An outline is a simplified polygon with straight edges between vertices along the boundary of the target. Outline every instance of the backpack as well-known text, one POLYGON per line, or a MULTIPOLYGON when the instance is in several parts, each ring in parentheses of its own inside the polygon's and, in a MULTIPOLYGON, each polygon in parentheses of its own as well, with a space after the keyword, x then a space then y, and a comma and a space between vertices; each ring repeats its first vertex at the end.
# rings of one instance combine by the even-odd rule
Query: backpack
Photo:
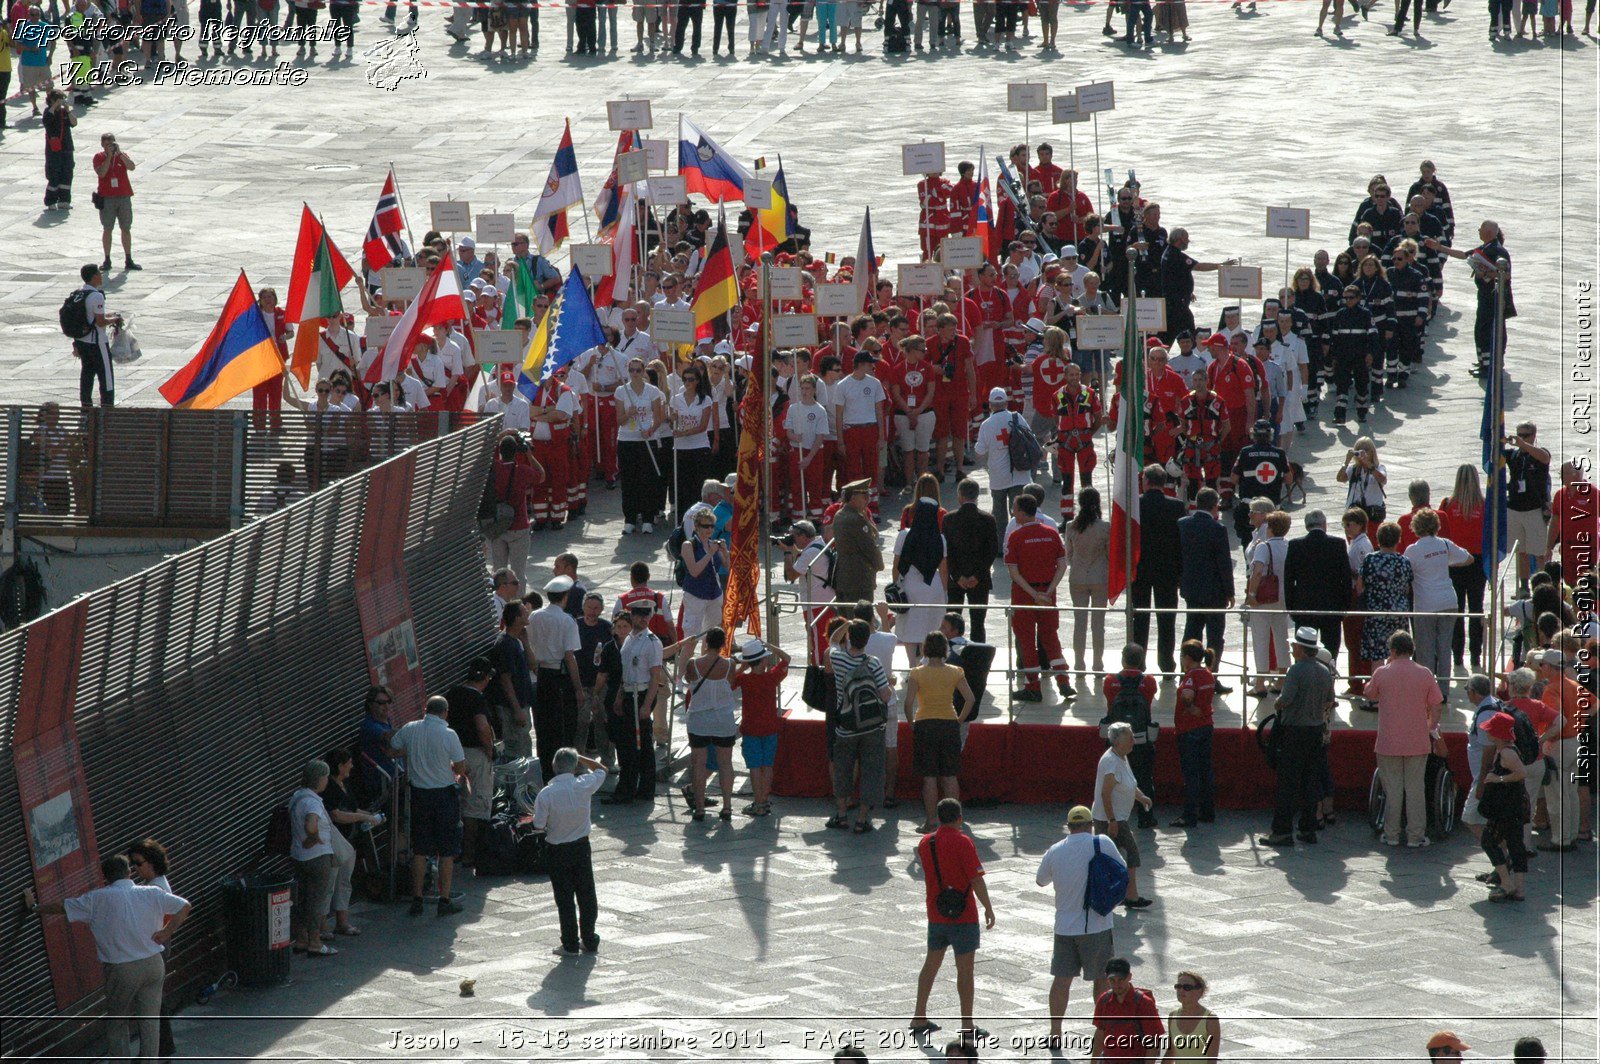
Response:
POLYGON ((492 876, 511 875, 520 872, 519 849, 516 827, 516 816, 509 814, 501 814, 490 820, 479 834, 475 849, 475 872, 479 875, 492 876))
POLYGON ((80 340, 89 335, 93 327, 88 317, 87 306, 87 296, 91 290, 87 287, 82 287, 69 294, 61 305, 58 314, 60 327, 63 334, 74 341, 80 340))
POLYGON ((1144 678, 1140 676, 1119 676, 1119 687, 1100 723, 1100 732, 1103 738, 1108 737, 1109 725, 1119 722, 1127 723, 1132 727, 1136 744, 1142 745, 1147 742, 1153 742, 1159 726, 1152 722, 1150 706, 1140 690, 1144 678))
POLYGON ((1034 433, 1017 414, 1012 412, 1009 425, 1008 452, 1011 469, 1015 472, 1032 472, 1044 457, 1043 449, 1034 433))
POLYGON ((1519 758, 1527 766, 1536 765, 1541 760, 1541 746, 1538 734, 1526 712, 1508 702, 1502 702, 1500 706, 1501 710, 1511 716, 1513 721, 1514 746, 1519 758))
POLYGON ((1102 836, 1092 835, 1094 851, 1088 866, 1083 907, 1104 916, 1110 915, 1122 901, 1126 895, 1129 873, 1125 864, 1101 849, 1100 843, 1102 836))
MULTIPOLYGON (((515 507, 505 501, 497 485, 499 470, 492 468, 486 481, 477 512, 477 522, 481 533, 487 538, 493 539, 509 532, 516 515, 515 507)), ((515 479, 514 467, 511 472, 513 484, 515 479)))
POLYGON ((849 736, 866 734, 884 728, 887 722, 887 708, 881 696, 871 668, 872 659, 865 657, 851 669, 845 679, 837 723, 839 733, 849 736))
POLYGON ((265 840, 265 851, 268 857, 284 857, 291 853, 293 842, 290 807, 286 802, 274 808, 270 814, 265 840))
POLYGON ((681 589, 688 578, 687 566, 682 555, 682 548, 689 540, 681 522, 677 522, 665 543, 664 549, 671 559, 673 581, 681 589))
POLYGON ((31 556, 24 556, 0 574, 0 630, 17 627, 42 615, 46 602, 46 595, 43 580, 36 562, 31 556))

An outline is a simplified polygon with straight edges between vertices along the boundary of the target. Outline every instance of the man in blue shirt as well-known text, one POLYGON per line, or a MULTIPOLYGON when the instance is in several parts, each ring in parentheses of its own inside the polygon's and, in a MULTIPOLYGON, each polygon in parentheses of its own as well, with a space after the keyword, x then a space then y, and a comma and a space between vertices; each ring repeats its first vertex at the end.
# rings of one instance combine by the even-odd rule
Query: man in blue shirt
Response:
POLYGON ((538 290, 547 295, 552 295, 561 287, 562 279, 560 272, 548 259, 541 255, 531 253, 528 236, 520 233, 513 237, 511 262, 522 264, 527 268, 538 290))

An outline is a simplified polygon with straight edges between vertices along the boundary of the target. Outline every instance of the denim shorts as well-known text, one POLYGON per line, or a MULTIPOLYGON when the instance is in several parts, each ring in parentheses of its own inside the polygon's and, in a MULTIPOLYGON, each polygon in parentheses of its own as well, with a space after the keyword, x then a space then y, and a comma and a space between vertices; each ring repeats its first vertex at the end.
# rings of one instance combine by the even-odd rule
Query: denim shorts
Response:
POLYGON ((937 951, 951 947, 957 956, 970 954, 976 951, 980 942, 980 926, 977 922, 956 924, 935 923, 930 921, 928 925, 927 943, 929 951, 937 951))
POLYGON ((743 736, 742 741, 742 753, 747 768, 770 767, 774 765, 779 736, 775 733, 767 736, 743 736))

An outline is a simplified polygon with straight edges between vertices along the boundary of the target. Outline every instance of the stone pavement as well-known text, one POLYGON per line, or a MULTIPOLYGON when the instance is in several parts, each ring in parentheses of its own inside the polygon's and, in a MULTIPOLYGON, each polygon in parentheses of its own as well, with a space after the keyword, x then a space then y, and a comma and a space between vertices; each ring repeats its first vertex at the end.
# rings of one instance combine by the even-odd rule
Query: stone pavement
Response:
MULTIPOLYGON (((408 917, 403 906, 368 906, 353 915, 364 935, 338 941, 339 957, 293 961, 292 986, 266 991, 229 991, 174 1021, 180 1052, 190 1059, 670 1059, 827 1060, 843 1036, 860 1038, 871 1060, 926 1060, 930 1050, 907 1043, 906 1026, 924 946, 923 889, 913 850, 920 811, 903 805, 879 831, 863 839, 822 829, 822 803, 779 800, 770 820, 692 823, 675 794, 650 809, 597 807, 596 858, 602 944, 598 957, 557 959, 554 904, 544 879, 468 879, 460 918, 408 917), (629 1036, 680 1039, 654 1053, 593 1040, 629 1036), (476 997, 458 997, 458 982, 476 978, 476 997)), ((1171 986, 1178 970, 1197 969, 1211 984, 1206 1004, 1221 1017, 1226 1059, 1329 1061, 1419 1059, 1432 1032, 1450 1027, 1474 1047, 1471 1059, 1505 1059, 1515 1038, 1535 1033, 1557 1060, 1595 1059, 1595 881, 1591 846, 1573 853, 1563 881, 1549 853, 1535 861, 1525 906, 1493 905, 1472 877, 1484 861, 1463 831, 1428 851, 1387 850, 1354 818, 1322 833, 1322 844, 1282 854, 1253 844, 1262 816, 1226 812, 1209 828, 1142 832, 1141 891, 1157 903, 1137 916, 1117 917, 1116 950, 1132 959, 1136 984, 1153 989, 1163 1014, 1176 1005, 1171 986)), ((998 924, 984 938, 976 969, 978 1023, 995 1037, 983 1059, 1050 1059, 1047 1051, 1021 1040, 1045 1036, 1053 901, 1033 883, 1041 853, 1061 835, 1062 808, 1008 806, 972 810, 969 825, 985 864, 998 924)), ((1089 989, 1077 984, 1068 1013, 1069 1060, 1088 1060, 1089 989)), ((930 1008, 948 1032, 958 1025, 948 961, 930 1008)))

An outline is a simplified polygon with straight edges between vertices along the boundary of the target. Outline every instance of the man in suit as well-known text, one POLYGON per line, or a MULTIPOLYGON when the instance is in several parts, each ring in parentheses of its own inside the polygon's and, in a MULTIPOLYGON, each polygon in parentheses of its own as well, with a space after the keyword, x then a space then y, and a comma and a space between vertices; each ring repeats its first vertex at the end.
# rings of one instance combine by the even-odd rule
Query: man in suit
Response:
MULTIPOLYGON (((1184 640, 1197 639, 1204 632, 1206 645, 1221 659, 1226 614, 1217 611, 1234 606, 1233 563, 1226 529, 1218 519, 1220 497, 1214 488, 1202 488, 1196 497, 1196 512, 1178 521, 1181 562, 1180 590, 1188 611, 1185 622, 1184 640)), ((1230 690, 1219 683, 1215 690, 1225 694, 1230 690)))
MULTIPOLYGON (((1130 591, 1135 608, 1131 642, 1148 647, 1150 615, 1147 611, 1153 598, 1156 609, 1175 609, 1178 603, 1178 584, 1182 569, 1179 524, 1185 513, 1184 503, 1163 493, 1169 477, 1161 465, 1153 463, 1144 468, 1139 523, 1140 546, 1138 563, 1130 591)), ((1157 614, 1159 667, 1165 672, 1176 671, 1175 644, 1176 613, 1157 614)))
POLYGON ((1285 606, 1291 613, 1295 627, 1315 627, 1320 634, 1320 642, 1335 658, 1339 652, 1343 614, 1349 608, 1352 588, 1346 543, 1327 534, 1325 513, 1312 509, 1303 516, 1307 534, 1288 543, 1283 575, 1285 606), (1302 614, 1297 611, 1339 611, 1335 615, 1310 613, 1302 614))
POLYGON ((971 614, 971 640, 977 643, 987 643, 985 628, 986 608, 992 588, 992 569, 1000 551, 999 539, 993 518, 979 509, 980 484, 971 478, 964 478, 957 486, 959 508, 947 514, 942 527, 948 548, 949 581, 948 596, 952 604, 967 603, 971 614))

